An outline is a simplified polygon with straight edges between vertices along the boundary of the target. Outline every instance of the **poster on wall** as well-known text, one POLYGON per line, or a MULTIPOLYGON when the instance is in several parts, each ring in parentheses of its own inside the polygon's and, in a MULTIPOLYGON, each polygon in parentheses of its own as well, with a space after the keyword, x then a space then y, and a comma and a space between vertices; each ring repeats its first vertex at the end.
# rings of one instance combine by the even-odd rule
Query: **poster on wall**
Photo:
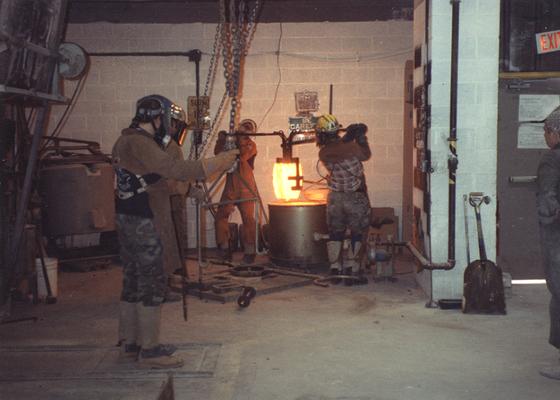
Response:
POLYGON ((560 106, 560 95, 519 95, 519 102, 518 128, 517 137, 518 135, 517 146, 520 149, 546 149, 547 147, 543 133, 543 126, 545 118, 557 107, 560 106))

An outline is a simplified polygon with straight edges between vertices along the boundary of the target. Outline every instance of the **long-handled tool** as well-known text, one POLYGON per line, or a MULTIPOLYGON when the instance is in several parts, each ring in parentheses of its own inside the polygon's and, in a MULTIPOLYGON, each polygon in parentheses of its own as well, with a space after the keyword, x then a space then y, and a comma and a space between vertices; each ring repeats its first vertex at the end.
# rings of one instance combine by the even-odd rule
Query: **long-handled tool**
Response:
POLYGON ((469 265, 471 261, 470 258, 470 253, 469 232, 468 222, 467 211, 467 201, 468 197, 465 193, 463 196, 464 222, 465 234, 466 246, 467 265, 469 265))
POLYGON ((506 314, 505 300, 501 269, 491 261, 487 259, 482 228, 480 208, 482 203, 489 204, 490 198, 479 192, 473 192, 469 194, 469 203, 474 208, 476 217, 480 259, 469 263, 464 273, 464 286, 462 308, 463 313, 495 313, 506 314))
POLYGON ((181 262, 181 281, 182 303, 183 317, 184 321, 188 321, 188 308, 187 304, 188 286, 188 277, 187 264, 184 255, 181 239, 179 232, 179 228, 177 222, 176 210, 173 203, 170 198, 171 208, 171 213, 177 246, 179 255, 181 262))

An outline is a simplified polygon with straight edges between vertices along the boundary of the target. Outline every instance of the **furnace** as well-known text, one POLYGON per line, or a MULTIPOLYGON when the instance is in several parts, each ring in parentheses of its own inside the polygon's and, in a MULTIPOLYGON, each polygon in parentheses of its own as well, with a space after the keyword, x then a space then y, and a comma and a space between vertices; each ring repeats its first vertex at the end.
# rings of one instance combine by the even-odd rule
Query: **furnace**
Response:
POLYGON ((301 268, 307 270, 319 270, 328 268, 328 260, 325 241, 314 241, 314 232, 327 232, 326 217, 326 203, 317 201, 276 201, 268 205, 270 221, 269 238, 268 236, 270 261, 280 266, 301 268))

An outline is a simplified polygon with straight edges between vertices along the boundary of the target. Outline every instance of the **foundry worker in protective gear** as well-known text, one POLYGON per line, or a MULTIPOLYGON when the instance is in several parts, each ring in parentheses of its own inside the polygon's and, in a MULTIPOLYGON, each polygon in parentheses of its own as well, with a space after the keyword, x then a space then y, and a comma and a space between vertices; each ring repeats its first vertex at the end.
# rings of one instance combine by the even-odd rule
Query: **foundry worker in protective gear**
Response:
POLYGON ((183 365, 183 360, 172 355, 175 349, 172 345, 162 345, 159 340, 161 307, 165 295, 167 280, 163 267, 161 234, 154 222, 154 212, 150 205, 149 187, 162 179, 172 179, 180 181, 189 181, 209 179, 230 168, 235 161, 238 151, 225 152, 217 157, 195 161, 183 161, 171 156, 166 151, 173 135, 180 133, 185 127, 185 114, 183 109, 161 95, 152 95, 140 99, 136 106, 136 114, 129 128, 123 130, 113 147, 112 154, 117 183, 116 214, 116 224, 120 245, 120 253, 123 266, 123 287, 120 300, 119 325, 119 342, 121 346, 120 360, 135 360, 138 356, 138 366, 146 368, 175 368, 183 365))
MULTIPOLYGON (((204 192, 200 189, 188 182, 169 179, 161 179, 147 187, 150 207, 154 215, 154 223, 156 228, 159 233, 163 248, 163 260, 164 272, 168 277, 172 277, 174 272, 182 274, 184 266, 184 261, 181 257, 178 240, 180 241, 184 236, 181 228, 186 224, 183 218, 183 212, 185 205, 185 196, 200 198, 204 192)), ((183 153, 179 143, 183 143, 178 137, 170 141, 165 150, 170 156, 178 160, 184 160, 183 153)), ((181 296, 170 291, 171 282, 166 291, 165 302, 181 301, 181 296)))
MULTIPOLYGON (((247 134, 256 133, 256 123, 250 119, 240 121, 236 133, 236 144, 240 152, 238 166, 236 172, 227 174, 225 186, 220 201, 226 201, 248 199, 257 197, 257 188, 253 172, 254 168, 254 161, 257 154, 256 143, 248 136, 238 134, 247 134)), ((240 212, 243 225, 241 235, 244 246, 244 255, 242 263, 247 264, 254 264, 256 249, 256 236, 255 205, 254 201, 245 201, 234 204, 232 203, 219 206, 215 220, 216 240, 221 258, 227 261, 231 261, 231 250, 229 246, 230 239, 229 224, 229 218, 236 206, 240 212)), ((221 154, 226 144, 226 133, 221 131, 214 149, 214 154, 221 154)))
MULTIPOLYGON (((537 174, 537 183, 538 187, 537 198, 537 207, 544 271, 548 289, 552 295, 549 306, 550 324, 549 342, 555 349, 560 349, 560 107, 557 107, 546 119, 544 125, 544 134, 546 143, 550 149, 542 157, 539 163, 537 174)), ((560 363, 556 362, 556 364, 540 370, 541 375, 554 379, 560 380, 560 363)))
MULTIPOLYGON (((367 126, 363 124, 351 124, 346 130, 344 137, 339 137, 340 126, 334 115, 326 114, 318 118, 316 129, 316 136, 317 144, 320 148, 319 159, 328 171, 327 179, 329 190, 327 201, 327 223, 330 237, 327 243, 327 250, 331 275, 345 275, 360 276, 359 252, 362 244, 364 231, 369 227, 370 215, 370 207, 362 162, 370 158, 371 152, 366 135, 367 131, 367 126), (346 254, 342 255, 347 228, 350 230, 350 241, 346 254)), ((348 279, 344 282, 348 285, 353 285, 353 280, 348 279)), ((339 283, 335 278, 332 283, 339 283)))

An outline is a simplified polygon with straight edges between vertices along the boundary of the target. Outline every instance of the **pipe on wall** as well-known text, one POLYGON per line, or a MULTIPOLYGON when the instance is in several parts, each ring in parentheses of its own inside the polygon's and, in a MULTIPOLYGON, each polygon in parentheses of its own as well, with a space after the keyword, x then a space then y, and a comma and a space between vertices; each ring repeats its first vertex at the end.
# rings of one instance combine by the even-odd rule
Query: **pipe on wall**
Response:
POLYGON ((451 49, 451 66, 450 89, 450 132, 448 140, 449 145, 448 170, 448 257, 447 262, 441 263, 434 263, 429 260, 410 242, 403 242, 398 244, 406 247, 422 265, 423 269, 430 270, 450 270, 454 268, 456 264, 455 256, 456 198, 456 174, 458 163, 456 147, 457 137, 457 103, 458 81, 458 54, 459 32, 459 13, 461 0, 450 0, 452 7, 452 26, 451 49))

